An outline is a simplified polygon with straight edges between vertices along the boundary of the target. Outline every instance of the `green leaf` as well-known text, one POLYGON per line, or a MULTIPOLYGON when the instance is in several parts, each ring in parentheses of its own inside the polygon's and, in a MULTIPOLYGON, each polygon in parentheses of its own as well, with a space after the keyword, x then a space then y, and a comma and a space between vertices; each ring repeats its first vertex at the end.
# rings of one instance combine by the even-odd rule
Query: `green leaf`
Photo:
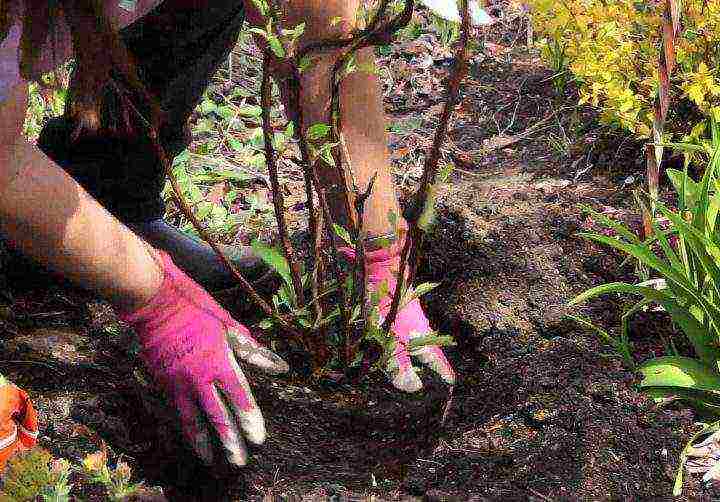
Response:
POLYGON ((408 344, 408 348, 411 352, 427 346, 436 346, 440 347, 457 345, 452 336, 440 336, 436 334, 432 334, 430 335, 424 336, 412 339, 408 344))
POLYGON ((309 68, 313 61, 313 59, 309 56, 303 56, 298 63, 298 69, 300 73, 304 72, 305 71, 309 68))
POLYGON ((254 252, 259 257, 270 267, 277 273, 280 275, 285 283, 292 288, 292 279, 289 265, 286 259, 280 251, 257 240, 254 240, 251 245, 254 252))
POLYGON ((348 231, 343 227, 337 224, 333 223, 333 228, 337 236, 338 236, 349 246, 353 248, 356 247, 348 231))
POLYGON ((266 319, 257 324, 259 328, 264 330, 268 330, 272 328, 274 324, 274 321, 270 318, 266 319))
POLYGON ((200 205, 198 210, 196 214, 197 219, 201 221, 205 220, 211 213, 213 208, 213 204, 208 202, 204 202, 200 204, 200 205))
POLYGON ((429 186, 426 200, 425 201, 422 213, 419 218, 418 223, 419 228, 426 232, 430 231, 435 222, 436 216, 436 212, 435 208, 436 202, 436 186, 429 186))
POLYGON ((260 117, 262 114, 262 107, 255 105, 243 105, 238 108, 238 114, 245 117, 260 117))
POLYGON ((285 51, 283 46, 281 42, 277 36, 268 33, 267 37, 268 44, 275 56, 281 59, 285 59, 285 51))
POLYGON ((621 236, 630 242, 636 244, 640 244, 640 238, 625 226, 613 220, 607 216, 594 210, 588 206, 580 206, 597 221, 605 226, 614 230, 621 236))
POLYGON ((673 169, 667 169, 666 172, 678 195, 684 199, 684 207, 696 207, 699 189, 699 185, 688 176, 686 172, 673 169))
POLYGON ((252 0, 254 5, 262 16, 265 17, 267 14, 269 9, 266 0, 252 0))
POLYGON ((322 123, 317 123, 308 128, 307 135, 308 139, 312 141, 316 141, 323 138, 327 137, 331 130, 331 128, 328 124, 322 123))
POLYGON ((390 293, 389 288, 389 283, 387 279, 385 279, 378 285, 377 292, 378 301, 389 296, 390 293))
POLYGON ((425 282, 418 285, 414 287, 414 293, 418 298, 423 296, 438 287, 440 283, 425 282))
POLYGON ((403 308, 413 301, 420 298, 424 295, 437 287, 440 283, 434 283, 426 282, 414 287, 411 286, 407 288, 402 299, 400 308, 403 308))
POLYGON ((216 113, 222 117, 223 119, 228 120, 233 118, 235 113, 233 107, 227 105, 224 105, 217 107, 216 113))
POLYGON ((237 152, 241 152, 241 151, 245 150, 245 146, 241 141, 234 137, 228 135, 227 140, 228 144, 231 148, 233 150, 237 152))
POLYGON ((393 230, 397 228, 398 217, 394 210, 390 210, 388 213, 388 220, 392 226, 393 230))
POLYGON ((336 167, 336 162, 332 150, 339 143, 325 143, 320 149, 319 153, 322 160, 328 165, 332 167, 336 167))
POLYGON ((571 301, 569 305, 577 305, 597 296, 610 293, 627 293, 640 295, 655 302, 663 307, 668 312, 672 319, 682 330, 692 345, 697 355, 707 364, 714 364, 715 360, 720 360, 720 349, 717 345, 712 332, 705 328, 692 313, 689 307, 683 306, 665 292, 652 288, 624 283, 610 283, 589 289, 571 301))
POLYGON ((200 112, 204 115, 208 115, 213 113, 217 111, 218 107, 216 103, 210 99, 206 98, 207 99, 203 99, 200 105, 200 112))
POLYGON ((615 349, 618 350, 621 342, 616 338, 600 327, 593 323, 589 319, 579 316, 567 315, 566 317, 572 320, 580 325, 585 328, 596 333, 603 341, 611 346, 615 349))
POLYGON ((684 398, 699 399, 715 405, 720 404, 720 374, 711 367, 695 359, 684 357, 669 356, 651 360, 641 366, 638 370, 643 377, 639 387, 644 391, 658 395, 677 396, 684 398))

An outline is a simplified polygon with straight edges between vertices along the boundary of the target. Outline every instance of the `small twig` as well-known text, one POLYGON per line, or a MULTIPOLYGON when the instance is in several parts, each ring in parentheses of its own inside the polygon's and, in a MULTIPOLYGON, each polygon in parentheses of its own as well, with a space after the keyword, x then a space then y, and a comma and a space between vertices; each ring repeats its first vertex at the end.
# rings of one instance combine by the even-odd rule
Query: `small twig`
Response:
MULTIPOLYGON (((331 265, 336 278, 340 279, 340 271, 338 247, 333 227, 333 219, 327 203, 327 199, 316 172, 317 163, 311 159, 305 128, 304 114, 300 100, 302 89, 302 82, 300 77, 298 61, 296 61, 291 73, 290 88, 294 105, 294 118, 297 125, 300 151, 303 162, 306 192, 308 196, 308 206, 311 211, 310 216, 310 222, 314 244, 314 263, 312 293, 312 302, 315 307, 316 323, 322 320, 322 304, 318 301, 319 287, 319 281, 323 271, 322 250, 322 230, 326 230, 331 249, 331 265), (320 211, 316 213, 312 193, 313 185, 317 196, 320 211)), ((343 303, 340 308, 342 318, 346 320, 349 316, 347 305, 343 303)), ((323 338, 316 345, 323 353, 327 352, 327 346, 323 338)), ((321 355, 317 357, 325 357, 321 355)))
POLYGON ((155 153, 160 161, 171 184, 177 204, 185 216, 191 223, 201 237, 214 251, 223 263, 232 273, 246 294, 270 317, 274 319, 277 324, 294 336, 302 338, 299 331, 269 305, 243 276, 199 221, 183 197, 181 189, 165 151, 159 140, 157 130, 154 125, 147 120, 123 91, 117 82, 111 81, 128 106, 147 127, 149 137, 155 153))
POLYGON ((358 229, 356 237, 356 259, 354 275, 358 290, 356 301, 360 306, 360 316, 361 324, 357 330, 360 335, 357 340, 352 340, 352 333, 350 329, 346 335, 346 356, 348 363, 352 362, 366 328, 368 320, 368 288, 367 277, 365 267, 365 242, 367 237, 364 225, 364 214, 365 204, 372 192, 378 175, 377 171, 370 180, 364 192, 359 193, 356 184, 353 188, 356 194, 355 203, 355 209, 357 213, 358 229))
POLYGON ((21 364, 36 365, 45 367, 54 371, 62 375, 66 375, 67 373, 63 371, 56 367, 44 362, 31 360, 0 360, 0 364, 21 364))
POLYGON ((444 407, 443 412, 440 423, 440 428, 444 427, 445 424, 449 415, 449 413, 452 407, 454 396, 454 390, 455 386, 454 385, 450 387, 447 398, 447 400, 444 407))
POLYGON ((292 282, 299 308, 303 308, 305 304, 304 293, 299 264, 290 241, 285 216, 285 208, 284 197, 280 186, 274 148, 272 144, 274 137, 270 120, 270 115, 272 107, 271 91, 272 87, 269 68, 269 56, 266 54, 263 66, 263 74, 261 86, 261 102, 265 155, 273 193, 273 202, 279 235, 290 270, 292 282))
POLYGON ((403 294, 405 275, 409 258, 411 265, 408 280, 414 279, 416 258, 422 231, 419 227, 419 218, 428 199, 430 187, 435 183, 442 145, 445 141, 447 135, 449 120, 458 101, 460 86, 467 71, 468 45, 471 27, 469 9, 469 0, 461 0, 461 12, 462 18, 461 33, 454 71, 450 78, 445 106, 443 110, 430 152, 426 158, 420 187, 416 193, 411 199, 409 208, 405 215, 410 228, 409 236, 405 241, 402 252, 398 273, 397 284, 390 310, 383 325, 383 331, 389 334, 396 319, 403 294))

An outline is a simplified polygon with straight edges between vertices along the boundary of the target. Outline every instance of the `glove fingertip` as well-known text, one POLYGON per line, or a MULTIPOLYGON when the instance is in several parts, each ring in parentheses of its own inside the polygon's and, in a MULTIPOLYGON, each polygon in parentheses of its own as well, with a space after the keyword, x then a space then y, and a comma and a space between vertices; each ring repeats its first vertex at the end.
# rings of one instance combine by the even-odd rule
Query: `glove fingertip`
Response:
POLYGON ((267 436, 264 418, 259 408, 255 407, 249 411, 239 413, 239 419, 245 439, 252 444, 257 446, 262 445, 265 441, 267 436))
POLYGON ((439 346, 430 346, 429 347, 425 347, 418 353, 416 355, 419 360, 433 371, 440 376, 443 381, 450 385, 455 385, 456 381, 456 374, 454 370, 439 346))
POLYGON ((247 448, 243 445, 237 445, 231 449, 226 449, 226 457, 229 463, 234 466, 238 467, 242 467, 247 465, 248 459, 247 448))
POLYGON ((406 392, 411 393, 420 391, 423 387, 422 382, 418 376, 414 368, 410 367, 409 369, 402 371, 398 371, 395 375, 392 380, 393 385, 400 390, 406 392))
POLYGON ((247 343, 240 343, 233 346, 234 352, 240 359, 256 367, 269 374, 275 375, 285 373, 289 371, 289 364, 279 356, 270 350, 264 347, 247 343))

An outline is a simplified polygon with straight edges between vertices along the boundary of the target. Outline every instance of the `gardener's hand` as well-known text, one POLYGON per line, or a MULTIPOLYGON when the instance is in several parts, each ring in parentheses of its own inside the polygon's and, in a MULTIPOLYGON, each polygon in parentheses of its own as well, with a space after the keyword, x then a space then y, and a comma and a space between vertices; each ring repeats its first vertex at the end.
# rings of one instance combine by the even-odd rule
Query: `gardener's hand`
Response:
MULTIPOLYGON (((415 299, 399 311, 392 328, 393 333, 397 341, 396 348, 392 360, 388 369, 394 386, 399 389, 408 392, 414 392, 422 389, 422 383, 415 369, 412 365, 410 356, 413 356, 439 375, 444 381, 451 385, 455 384, 455 372, 439 346, 424 346, 410 352, 408 346, 411 340, 427 336, 433 333, 429 322, 421 307, 419 300, 415 299)), ((387 282, 388 294, 380 300, 379 306, 381 321, 388 315, 397 284, 397 275, 399 267, 401 243, 398 242, 388 249, 366 252, 365 263, 368 286, 371 291, 377 291, 383 282, 387 282)), ((342 253, 351 260, 355 260, 355 251, 349 248, 341 248, 342 253)))
POLYGON ((37 414, 26 393, 0 375, 0 472, 4 467, 7 460, 17 452, 31 448, 36 444, 38 433, 38 427, 37 414))
POLYGON ((120 316, 136 330, 142 346, 141 356, 152 375, 164 389, 179 412, 185 437, 201 459, 208 464, 213 463, 212 433, 219 440, 230 463, 239 466, 247 463, 246 440, 254 444, 263 444, 266 435, 264 421, 236 357, 273 374, 287 372, 288 365, 276 355, 256 342, 245 327, 234 320, 200 287, 175 266, 167 254, 159 253, 164 276, 161 288, 148 305, 133 313, 120 316))

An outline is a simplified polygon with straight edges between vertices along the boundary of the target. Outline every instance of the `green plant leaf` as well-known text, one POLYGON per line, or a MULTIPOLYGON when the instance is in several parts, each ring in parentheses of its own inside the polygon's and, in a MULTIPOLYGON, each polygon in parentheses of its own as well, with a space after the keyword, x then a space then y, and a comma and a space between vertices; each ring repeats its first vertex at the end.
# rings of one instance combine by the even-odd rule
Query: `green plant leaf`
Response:
POLYGON ((669 314, 674 322, 678 324, 692 345, 697 355, 707 364, 714 364, 715 360, 720 360, 720 349, 717 345, 712 332, 705 328, 692 313, 689 307, 681 305, 667 293, 652 288, 624 283, 609 283, 588 290, 571 301, 569 305, 576 305, 598 296, 610 293, 626 293, 640 295, 655 302, 663 307, 669 314))
POLYGON ((277 273, 279 274, 287 286, 288 285, 292 290, 292 279, 289 265, 287 260, 281 252, 275 248, 267 245, 257 240, 253 240, 251 246, 255 254, 260 257, 263 261, 277 273))
POLYGON ((699 185, 688 176, 686 172, 673 169, 667 169, 666 173, 677 193, 683 200, 685 207, 694 207, 697 203, 699 185))
POLYGON ((322 123, 316 123, 308 128, 307 135, 308 139, 312 141, 316 141, 321 139, 327 137, 331 130, 331 128, 328 124, 322 123))
POLYGON ((208 115, 217 111, 218 107, 216 103, 210 99, 206 98, 201 102, 200 107, 200 112, 204 115, 208 115))
POLYGON ((415 351, 427 346, 436 346, 440 347, 457 345, 452 336, 440 336, 436 334, 429 335, 411 339, 408 345, 409 351, 415 351))
POLYGON ((711 367, 695 359, 686 357, 667 356, 651 360, 641 366, 638 370, 643 377, 639 385, 641 390, 658 395, 677 396, 681 398, 700 399, 714 405, 720 405, 720 374, 711 367))
POLYGON ((238 108, 238 114, 245 117, 260 117, 262 114, 262 107, 255 105, 243 105, 238 108))
POLYGON ((274 324, 274 322, 271 318, 268 318, 263 320, 258 324, 259 329, 268 330, 272 328, 274 324))
POLYGON ((566 315, 565 317, 572 320, 590 331, 594 332, 606 343, 618 351, 630 368, 635 366, 634 360, 627 350, 624 349, 623 342, 592 322, 588 319, 583 317, 571 315, 566 315))
POLYGON ((346 244, 354 249, 355 245, 348 231, 343 227, 333 222, 333 228, 337 236, 339 236, 346 244))

